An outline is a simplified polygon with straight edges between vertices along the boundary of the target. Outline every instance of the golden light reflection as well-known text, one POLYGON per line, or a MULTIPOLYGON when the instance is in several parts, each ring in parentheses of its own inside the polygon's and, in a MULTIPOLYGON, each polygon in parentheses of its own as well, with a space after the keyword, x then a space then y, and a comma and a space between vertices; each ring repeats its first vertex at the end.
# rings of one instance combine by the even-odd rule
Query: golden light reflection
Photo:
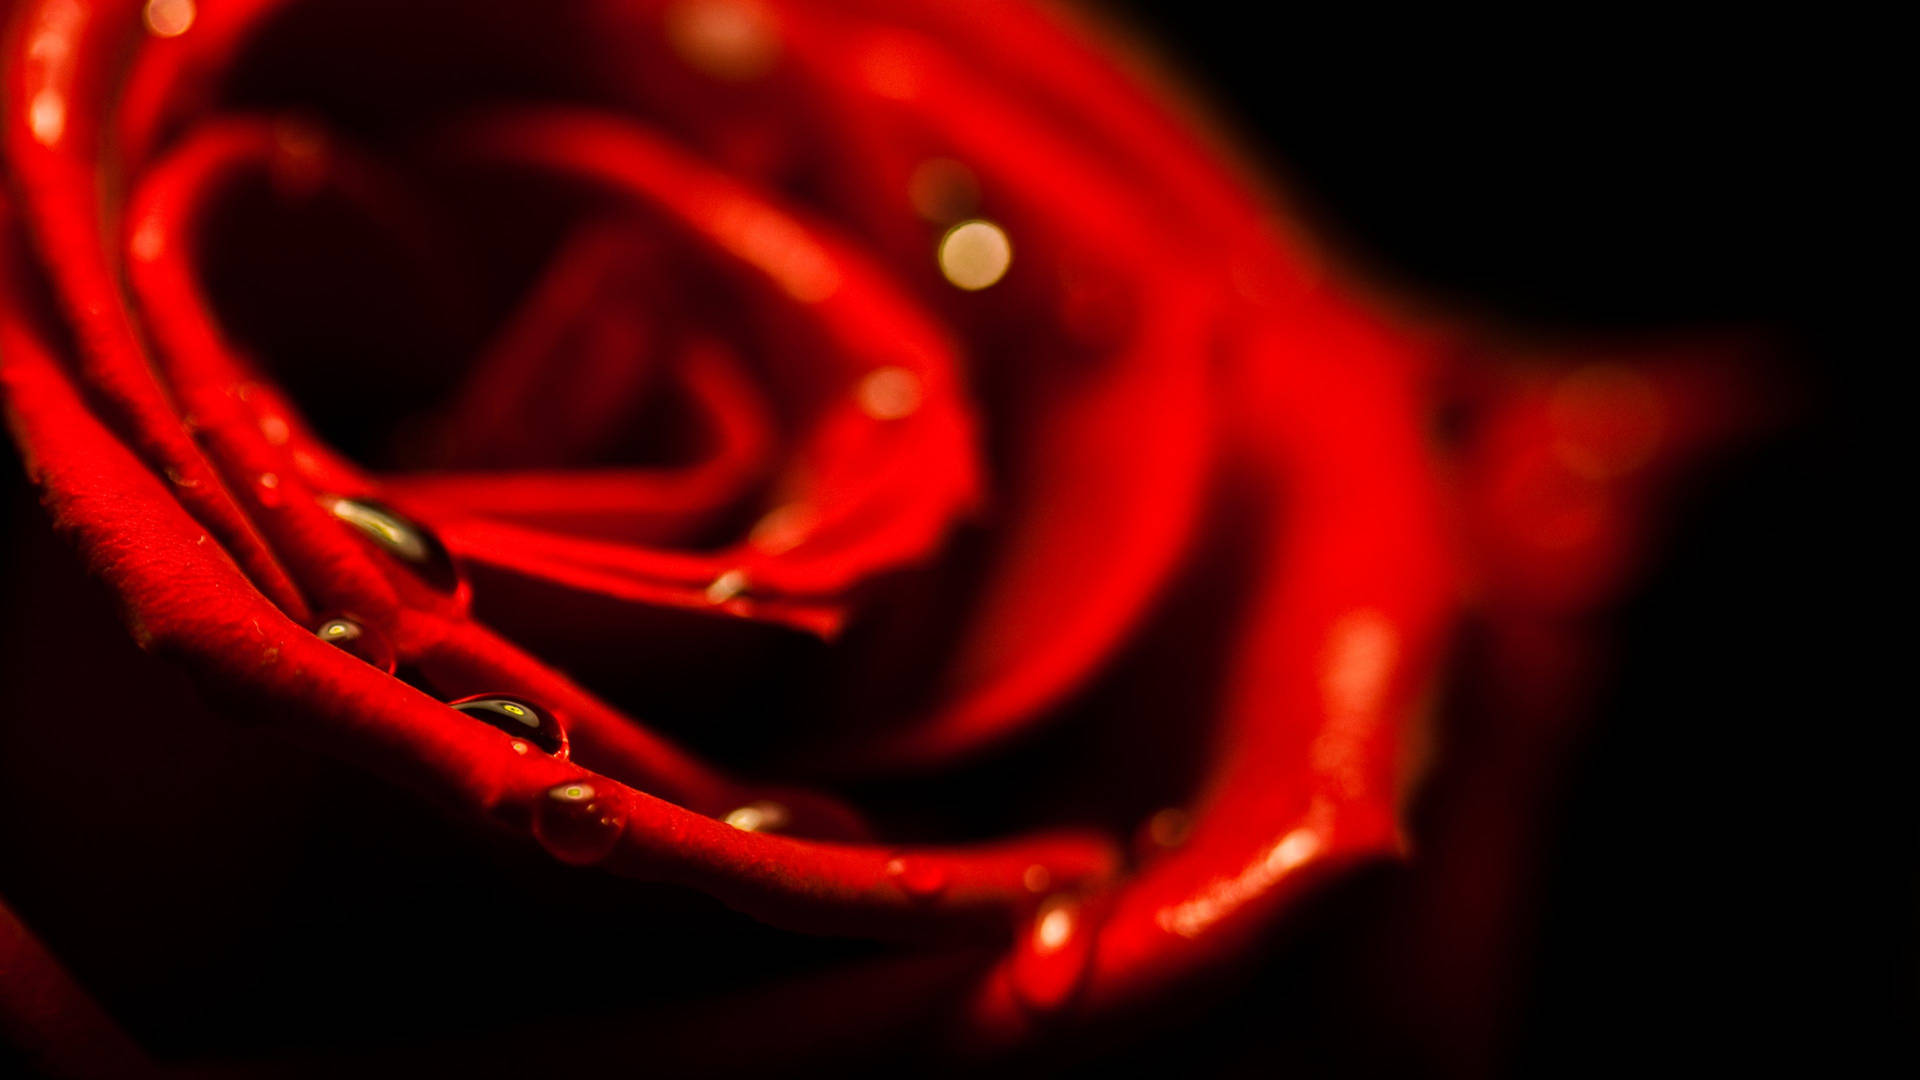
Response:
POLYGON ((165 38, 176 37, 184 33, 192 26, 197 14, 195 0, 149 0, 143 10, 142 20, 149 32, 158 37, 165 38))
POLYGON ((749 586, 748 576, 744 570, 736 568, 724 572, 717 576, 707 588, 705 594, 706 599, 709 603, 717 605, 726 603, 742 595, 749 586))
POLYGON ((796 502, 783 505, 768 512, 755 524, 749 534, 749 543, 757 549, 768 554, 782 554, 795 548, 808 537, 817 523, 818 513, 808 504, 796 502))
POLYGON ((781 47, 779 28, 772 11, 756 0, 683 0, 668 7, 664 15, 666 36, 674 51, 694 69, 724 81, 748 81, 766 74, 779 58, 781 47))
POLYGON ((1289 832, 1261 851, 1232 878, 1216 878, 1198 895, 1184 902, 1161 909, 1156 915, 1156 923, 1166 931, 1186 937, 1195 937, 1238 908, 1266 891, 1288 873, 1311 859, 1321 848, 1323 841, 1318 832, 1306 825, 1289 832))
POLYGON ((1073 935, 1077 920, 1076 906, 1070 901, 1062 899, 1048 902, 1037 919, 1034 928, 1034 944, 1037 951, 1043 954, 1055 952, 1065 946, 1073 935))
POLYGON ((59 140, 65 131, 67 111, 65 97, 59 92, 51 88, 41 90, 31 101, 28 114, 30 130, 36 140, 44 145, 51 145, 59 140))
POLYGON ((938 258, 941 272, 950 283, 964 290, 973 291, 984 289, 1000 281, 1008 271, 1012 257, 1011 245, 1005 230, 991 222, 977 219, 960 223, 948 231, 939 243, 938 258))
POLYGON ((760 801, 737 808, 726 815, 723 822, 736 829, 747 832, 755 832, 777 830, 786 824, 790 816, 786 807, 779 803, 770 801, 760 801))
POLYGON ((919 409, 923 400, 923 390, 919 378, 912 372, 896 366, 886 366, 874 370, 863 377, 856 389, 856 399, 863 412, 877 420, 897 420, 909 416, 919 409))

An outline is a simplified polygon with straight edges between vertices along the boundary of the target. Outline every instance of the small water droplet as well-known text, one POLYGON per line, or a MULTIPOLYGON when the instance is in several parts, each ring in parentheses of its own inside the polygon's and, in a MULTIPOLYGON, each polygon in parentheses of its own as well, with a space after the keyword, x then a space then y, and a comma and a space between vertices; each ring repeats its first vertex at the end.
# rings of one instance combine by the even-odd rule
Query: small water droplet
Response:
POLYGON ((291 439, 291 429, 287 420, 278 414, 271 413, 261 416, 258 427, 269 444, 277 446, 284 446, 291 439))
POLYGON ((750 583, 748 576, 744 570, 735 568, 718 575, 708 587, 705 593, 706 600, 711 604, 717 605, 724 604, 739 597, 746 591, 750 583))
POLYGON ((563 759, 568 757, 570 749, 568 736, 564 726, 554 714, 521 698, 492 694, 480 694, 449 702, 450 707, 522 740, 528 741, 550 755, 563 759))
POLYGON ((1044 893, 1051 887, 1052 879, 1050 872, 1045 866, 1036 863, 1027 867, 1023 873, 1022 880, 1028 891, 1037 894, 1044 893))
POLYGON ((356 620, 344 616, 331 618, 320 624, 316 631, 317 637, 344 650, 385 673, 392 674, 396 668, 396 651, 386 636, 373 628, 356 620))
POLYGON ((939 895, 947 887, 949 879, 946 869, 929 860, 905 855, 892 857, 885 867, 889 876, 909 898, 919 901, 931 900, 939 895))
POLYGON ((742 806, 730 812, 724 819, 725 823, 736 829, 748 832, 766 832, 777 831, 788 823, 790 816, 786 806, 766 799, 742 806))
POLYGON ((370 499, 336 498, 321 500, 334 516, 358 529, 394 556, 408 564, 427 584, 440 591, 451 593, 458 589, 460 582, 458 569, 449 552, 434 534, 390 508, 370 499))
POLYGON ((279 506, 282 502, 282 495, 279 490, 280 486, 280 479, 275 473, 269 472, 260 475, 257 479, 257 497, 262 505, 270 508, 279 506))
POLYGON ((781 52, 780 30, 771 11, 757 0, 680 0, 664 12, 666 35, 672 47, 690 66, 720 80, 747 81, 768 73, 781 52))
POLYGON ((874 370, 862 378, 856 389, 855 396, 860 408, 870 417, 877 420, 897 420, 912 415, 922 404, 924 394, 921 381, 913 372, 897 366, 886 366, 874 370))
POLYGON ((164 470, 168 480, 175 485, 184 488, 193 488, 198 486, 198 480, 188 476, 176 468, 169 467, 164 470))
POLYGON ((759 520, 750 532, 749 541, 755 548, 768 554, 782 554, 798 546, 806 540, 818 522, 818 513, 808 504, 795 502, 783 505, 770 511, 759 520))
POLYGON ((1186 840, 1192 828, 1191 816, 1184 810, 1176 807, 1169 807, 1156 812, 1143 824, 1143 849, 1149 851, 1156 849, 1172 849, 1181 846, 1186 840))
POLYGON ((1084 980, 1091 956, 1091 935, 1087 933, 1082 909, 1077 900, 1063 895, 1048 898, 1037 912, 1026 939, 1015 955, 1010 974, 1015 997, 1023 1005, 1034 1012, 1051 1012, 1059 1009, 1075 995, 1084 980))
POLYGON ((532 830, 537 840, 558 860, 575 865, 598 863, 614 849, 627 822, 626 808, 611 793, 600 790, 595 784, 582 780, 556 785, 539 797, 534 810, 532 830))

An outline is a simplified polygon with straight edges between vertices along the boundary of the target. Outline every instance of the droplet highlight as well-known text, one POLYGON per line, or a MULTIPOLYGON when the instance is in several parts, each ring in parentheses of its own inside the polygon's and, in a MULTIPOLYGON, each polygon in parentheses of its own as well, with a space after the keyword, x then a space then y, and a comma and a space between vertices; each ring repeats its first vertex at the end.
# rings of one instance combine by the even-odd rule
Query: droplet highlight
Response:
POLYGON ((754 525, 749 535, 749 543, 758 550, 767 554, 783 554, 804 543, 818 523, 818 512, 805 503, 794 502, 786 504, 769 511, 754 525))
POLYGON ((30 132, 39 143, 50 146, 57 142, 65 132, 67 113, 66 98, 58 91, 50 88, 41 90, 29 104, 28 116, 30 132))
POLYGON ((1150 851, 1174 849, 1184 844, 1192 829, 1191 816, 1182 808, 1170 807, 1159 811, 1148 818, 1143 827, 1143 847, 1150 851))
POLYGON ((737 568, 726 571, 719 575, 710 583, 705 592, 707 602, 714 605, 721 605, 736 599, 745 593, 750 583, 745 571, 737 568))
POLYGON ((1059 1010, 1075 996, 1084 982, 1092 952, 1091 941, 1082 907, 1073 897, 1055 896, 1043 903, 1014 957, 1010 973, 1012 989, 1017 1000, 1031 1012, 1048 1013, 1059 1010))
POLYGON ((1002 279, 1010 267, 1012 252, 1009 237, 1000 226, 986 220, 971 220, 956 225, 943 236, 938 246, 938 261, 943 276, 953 285, 966 291, 976 291, 988 288, 1002 279))
POLYGON ((1028 866, 1024 871, 1022 877, 1022 883, 1029 892, 1036 894, 1044 893, 1052 886, 1052 876, 1049 870, 1043 865, 1037 863, 1028 866))
POLYGON ((373 628, 349 617, 334 617, 323 622, 316 630, 316 635, 324 641, 336 646, 387 674, 392 674, 396 669, 397 662, 396 651, 387 637, 373 628))
POLYGON ((173 38, 185 33, 192 25, 197 15, 196 0, 149 0, 143 10, 143 24, 152 35, 162 38, 173 38))
POLYGON ((616 846, 629 818, 623 804, 610 793, 587 781, 573 781, 550 788, 539 797, 534 810, 532 830, 539 843, 558 860, 573 865, 589 865, 603 860, 616 846))
POLYGON ((450 707, 521 740, 525 740, 550 755, 565 759, 570 751, 569 739, 564 727, 556 716, 545 709, 523 699, 494 694, 480 694, 449 702, 450 707))
POLYGON ((688 65, 712 77, 726 81, 741 82, 755 79, 767 73, 779 58, 781 46, 778 24, 770 10, 757 0, 679 0, 664 13, 666 35, 672 48, 688 65))
POLYGON ((392 555, 408 565, 430 587, 450 594, 460 586, 459 571, 450 553, 433 533, 388 507, 371 499, 335 498, 322 500, 335 517, 355 527, 392 555))
POLYGON ((791 816, 787 808, 782 804, 768 800, 762 800, 739 807, 727 814, 724 820, 727 825, 744 832, 776 832, 787 825, 791 816))
POLYGON ((911 899, 924 902, 938 897, 949 885, 949 876, 945 868, 930 860, 902 854, 891 858, 885 868, 889 878, 911 899))
POLYGON ((862 411, 875 420, 887 421, 903 419, 917 411, 923 402, 924 389, 918 376, 904 368, 895 366, 886 366, 874 370, 863 377, 856 389, 856 399, 862 411))

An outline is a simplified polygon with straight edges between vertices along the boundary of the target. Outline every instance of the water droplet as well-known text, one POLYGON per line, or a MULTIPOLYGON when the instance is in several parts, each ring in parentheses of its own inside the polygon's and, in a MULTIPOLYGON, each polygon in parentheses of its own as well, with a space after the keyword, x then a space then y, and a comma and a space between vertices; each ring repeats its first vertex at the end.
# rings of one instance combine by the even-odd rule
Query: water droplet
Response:
POLYGON ((786 504, 771 510, 760 519, 750 532, 749 541, 756 549, 768 554, 781 554, 791 550, 805 541, 817 524, 819 514, 808 504, 796 502, 786 504))
POLYGON ((1169 807, 1156 812, 1145 823, 1143 829, 1145 844, 1149 849, 1170 849, 1178 847, 1184 843, 1191 831, 1192 823, 1190 815, 1184 810, 1176 807, 1169 807))
POLYGON ((1015 954, 1010 973, 1015 996, 1022 1005, 1036 1012, 1051 1012, 1065 1005, 1075 994, 1084 981, 1091 957, 1092 943, 1079 902, 1070 897, 1056 896, 1048 899, 1037 912, 1026 939, 1015 954))
POLYGON ((275 473, 269 472, 260 475, 257 480, 257 497, 262 505, 270 508, 279 506, 282 502, 282 496, 279 490, 280 484, 280 478, 275 473))
POLYGON ((777 831, 786 825, 791 817, 783 804, 767 800, 762 800, 742 806, 728 813, 724 819, 727 825, 745 832, 766 832, 777 831))
POLYGON ((747 589, 750 582, 745 570, 735 568, 718 575, 708 587, 705 593, 706 600, 711 604, 718 605, 724 604, 741 596, 747 589))
POLYGON ((148 0, 143 11, 143 21, 149 32, 158 37, 165 38, 176 37, 184 33, 192 26, 197 14, 195 0, 148 0))
POLYGON ((396 651, 386 636, 377 630, 358 621, 343 616, 328 619, 317 628, 316 633, 322 640, 339 647, 385 673, 392 674, 396 669, 396 651))
POLYGON ((909 898, 919 901, 931 900, 939 895, 947 887, 949 880, 947 870, 932 861, 900 854, 890 859, 885 868, 888 875, 909 898))
POLYGON ((285 445, 291 439, 291 429, 287 419, 277 414, 269 413, 261 417, 258 425, 263 437, 272 445, 279 446, 285 445))
POLYGON ((169 481, 175 485, 184 488, 193 488, 198 486, 198 480, 188 476, 174 467, 167 467, 165 473, 169 481))
POLYGON ((769 10, 756 0, 682 0, 668 8, 664 15, 666 35, 672 47, 689 65, 713 77, 728 81, 747 81, 765 74, 779 57, 781 46, 778 24, 769 10))
POLYGON ((1027 867, 1023 873, 1022 880, 1023 884, 1028 891, 1037 894, 1044 893, 1051 887, 1052 881, 1051 874, 1045 866, 1036 863, 1027 867))
POLYGON ((586 865, 599 862, 613 850, 627 822, 627 811, 618 799, 589 782, 582 780, 556 785, 539 797, 534 810, 532 829, 537 840, 558 860, 574 865, 586 865))
POLYGON ((872 371, 862 378, 856 389, 856 399, 862 411, 875 420, 899 420, 911 415, 922 405, 923 391, 921 380, 912 371, 896 366, 885 366, 872 371))
POLYGON ((357 528, 397 558, 405 562, 431 587, 449 593, 456 591, 461 583, 458 570, 445 546, 429 531, 388 507, 369 499, 330 498, 321 500, 334 516, 357 528))
POLYGON ((1010 267, 1012 252, 1007 233, 999 226, 986 220, 971 220, 956 225, 943 236, 938 247, 938 261, 942 273, 951 284, 968 292, 984 289, 1000 281, 1010 267))
POLYGON ((450 707, 520 739, 528 741, 550 755, 563 759, 569 757, 569 741, 564 726, 552 713, 523 699, 495 694, 480 694, 449 702, 450 707))

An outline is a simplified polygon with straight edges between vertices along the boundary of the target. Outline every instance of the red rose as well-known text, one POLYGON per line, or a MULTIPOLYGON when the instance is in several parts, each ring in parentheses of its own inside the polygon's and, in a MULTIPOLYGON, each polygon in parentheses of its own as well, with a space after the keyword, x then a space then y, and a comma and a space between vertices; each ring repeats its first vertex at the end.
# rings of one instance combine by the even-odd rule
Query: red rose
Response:
MULTIPOLYGON (((1465 582, 1456 552, 1495 556, 1471 577, 1529 612, 1593 603, 1627 566, 1633 496, 1688 427, 1688 391, 1609 367, 1498 399, 1508 441, 1447 462, 1428 434, 1458 342, 1400 329, 1322 271, 1275 208, 1084 26, 1028 3, 694 0, 523 5, 47 0, 13 5, 5 48, 0 373, 10 428, 54 524, 114 595, 139 646, 184 668, 228 715, 257 722, 599 872, 697 891, 778 930, 889 942, 885 988, 845 989, 808 1021, 854 1029, 908 1008, 963 1044, 997 1046, 1162 1006, 1247 954, 1334 869, 1395 855, 1415 714, 1431 692, 1465 582)), ((656 936, 681 933, 678 895, 630 914, 656 936)), ((50 956, 20 945, 48 986, 67 987, 50 956)))

